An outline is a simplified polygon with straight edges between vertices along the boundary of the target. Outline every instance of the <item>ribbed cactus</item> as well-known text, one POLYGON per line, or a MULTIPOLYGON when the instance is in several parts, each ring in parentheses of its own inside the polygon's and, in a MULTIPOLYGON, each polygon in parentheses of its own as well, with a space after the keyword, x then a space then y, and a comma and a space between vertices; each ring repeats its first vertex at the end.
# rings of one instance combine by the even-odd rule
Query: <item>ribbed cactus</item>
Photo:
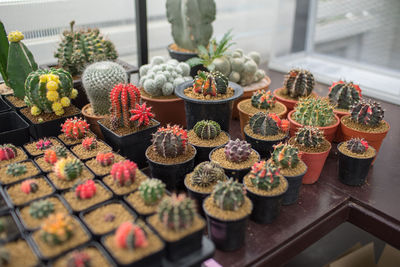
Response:
POLYGON ((64 180, 71 181, 77 178, 82 172, 83 168, 83 164, 79 159, 73 158, 62 158, 57 161, 54 165, 54 172, 56 176, 60 179, 64 180))
POLYGON ((114 122, 113 123, 115 128, 122 127, 130 127, 129 120, 131 116, 129 111, 135 108, 136 104, 140 102, 141 97, 140 92, 138 88, 132 84, 117 84, 112 90, 110 94, 111 106, 111 118, 114 122))
POLYGON ((138 188, 141 197, 146 205, 154 205, 158 203, 161 200, 165 193, 165 185, 161 180, 153 178, 149 179, 147 179, 140 184, 139 189, 138 188))
POLYGON ((367 141, 363 139, 357 138, 352 138, 346 142, 346 145, 347 149, 354 153, 361 154, 362 154, 367 151, 368 147, 369 146, 367 141))
POLYGON ((303 125, 307 125, 316 126, 322 127, 330 125, 334 122, 335 118, 333 110, 333 106, 330 104, 328 99, 324 98, 313 98, 309 97, 311 98, 306 98, 300 99, 295 108, 295 112, 292 114, 292 118, 299 123, 303 125))
POLYGON ((43 112, 48 113, 54 112, 58 117, 64 114, 64 108, 69 107, 71 102, 70 100, 76 98, 78 94, 77 90, 73 88, 73 84, 71 75, 63 69, 58 69, 52 68, 48 70, 39 69, 29 74, 25 82, 25 101, 28 106, 31 107, 31 115, 37 116, 43 112))
POLYGON ((69 256, 67 260, 67 267, 91 267, 91 258, 89 254, 83 251, 75 250, 77 251, 73 251, 69 256))
POLYGON ((110 174, 114 181, 120 186, 128 186, 134 183, 135 181, 136 173, 138 168, 136 163, 133 162, 129 160, 125 160, 120 162, 114 163, 110 172, 110 174))
POLYGON ((85 149, 83 150, 90 151, 96 149, 98 144, 96 138, 94 137, 87 137, 85 138, 84 138, 82 142, 82 147, 85 149))
POLYGON ((36 149, 39 150, 45 150, 53 146, 53 144, 51 140, 47 138, 45 138, 38 140, 36 143, 36 149))
POLYGON ((280 176, 279 169, 274 164, 269 161, 259 161, 253 165, 249 174, 250 180, 253 185, 254 186, 259 189, 269 191, 279 186, 280 182, 280 176))
POLYGON ((196 93, 205 95, 215 96, 218 94, 226 94, 226 93, 228 86, 228 82, 229 84, 228 78, 219 72, 210 72, 200 71, 196 77, 195 77, 193 85, 193 91, 196 93))
POLYGON ((275 107, 276 100, 274 96, 272 95, 270 91, 262 90, 256 90, 258 91, 254 92, 251 98, 251 102, 252 106, 253 106, 260 109, 271 109, 274 107, 275 107))
POLYGON ((24 192, 26 194, 34 193, 38 191, 39 187, 39 186, 35 180, 33 179, 28 179, 22 182, 20 187, 22 192, 24 192))
POLYGON ((207 46, 212 35, 213 31, 211 23, 215 20, 216 10, 216 5, 214 0, 194 0, 190 1, 178 0, 167 0, 166 4, 167 18, 171 26, 172 35, 175 43, 180 47, 192 51, 196 50, 199 45, 207 46))
POLYGON ((0 161, 8 160, 12 159, 16 157, 18 153, 17 149, 14 145, 10 144, 2 144, 4 145, 0 145, 0 161))
POLYGON ((95 196, 96 192, 97 192, 97 188, 96 183, 92 180, 90 179, 83 182, 78 182, 74 187, 75 196, 79 199, 89 199, 95 196))
POLYGON ((50 214, 54 213, 55 209, 54 208, 54 204, 50 201, 46 199, 42 200, 39 200, 32 203, 29 207, 29 212, 30 216, 34 218, 39 219, 47 218, 50 214))
POLYGON ((75 140, 85 137, 88 132, 89 128, 90 125, 84 120, 80 118, 75 117, 73 118, 67 119, 61 126, 61 130, 68 139, 75 140))
POLYGON ((216 122, 211 120, 203 120, 196 123, 193 128, 194 133, 201 139, 206 140, 215 139, 221 133, 221 129, 220 125, 216 122))
POLYGON ((322 144, 324 140, 324 136, 323 131, 316 127, 310 126, 305 126, 300 128, 299 128, 295 134, 295 141, 299 144, 304 146, 307 147, 313 148, 318 147, 322 144))
POLYGON ((143 229, 139 226, 131 222, 123 222, 118 228, 115 233, 114 238, 116 246, 121 249, 127 249, 132 250, 145 247, 148 246, 148 242, 146 234, 143 229))
POLYGON ((352 106, 350 111, 351 115, 351 120, 352 120, 357 123, 367 126, 374 127, 379 125, 379 124, 383 119, 384 115, 384 111, 379 103, 370 101, 371 100, 361 100, 361 101, 352 106))
POLYGON ((117 59, 118 55, 112 42, 104 38, 98 29, 88 29, 86 30, 82 29, 78 31, 74 31, 74 27, 75 21, 70 21, 70 31, 64 31, 62 39, 57 50, 54 55, 58 60, 58 65, 70 72, 72 76, 81 75, 87 65, 94 62, 108 60, 113 60, 117 59))
POLYGON ((50 164, 54 164, 61 158, 66 158, 67 156, 67 149, 63 146, 56 146, 54 147, 49 149, 44 152, 44 161, 50 164))
POLYGON ((284 119, 282 121, 276 114, 272 113, 269 113, 259 112, 250 117, 249 122, 249 126, 253 133, 262 135, 263 136, 271 136, 279 134, 279 130, 280 131, 286 132, 289 128, 289 121, 284 119))
POLYGON ((151 112, 151 108, 153 107, 146 107, 146 102, 141 105, 140 104, 136 104, 135 108, 131 110, 130 111, 130 112, 132 115, 130 119, 131 123, 132 121, 136 127, 145 126, 149 125, 151 119, 154 118, 155 114, 151 112))
POLYGON ((284 90, 284 94, 288 95, 291 97, 296 98, 309 96, 311 94, 314 87, 315 83, 314 77, 312 73, 306 70, 298 69, 291 69, 285 77, 284 85, 283 86, 284 90))
POLYGON ((196 215, 196 210, 194 201, 183 194, 176 195, 174 192, 170 197, 164 199, 159 205, 157 215, 161 223, 163 223, 166 228, 173 231, 180 231, 189 228, 192 224, 196 215))
POLYGON ((69 240, 73 235, 75 230, 73 226, 71 217, 64 213, 56 213, 58 214, 53 214, 48 217, 43 223, 41 227, 41 236, 44 242, 51 246, 55 245, 59 245, 69 240))
POLYGON ((102 166, 104 167, 112 165, 114 163, 115 157, 113 153, 111 152, 99 152, 96 157, 96 161, 102 166))
POLYGON ((239 209, 243 205, 245 201, 245 191, 242 184, 233 180, 232 177, 225 182, 219 181, 215 187, 212 194, 214 203, 221 209, 230 211, 234 211, 239 209))
POLYGON ((359 86, 351 82, 338 81, 338 82, 333 83, 331 87, 329 89, 329 98, 332 103, 336 105, 336 108, 341 109, 349 110, 351 106, 358 102, 361 98, 361 90, 359 86))
POLYGON ((158 128, 157 132, 153 134, 152 142, 154 151, 155 151, 161 156, 165 158, 174 158, 185 153, 187 148, 187 133, 184 129, 177 125, 172 126, 168 125, 166 127, 162 127, 158 128))
POLYGON ((280 143, 276 145, 274 145, 274 150, 272 153, 271 158, 275 165, 281 168, 294 168, 298 165, 299 161, 299 152, 298 148, 286 143, 287 144, 280 143))
POLYGON ((251 153, 251 145, 245 141, 243 140, 235 139, 237 140, 229 140, 229 142, 225 145, 224 150, 225 155, 227 160, 238 163, 245 161, 248 159, 251 153))
POLYGON ((207 187, 214 184, 218 181, 224 181, 226 176, 224 170, 218 163, 214 162, 205 161, 197 165, 193 171, 191 178, 192 185, 203 187, 207 187))
POLYGON ((12 163, 7 166, 6 173, 8 175, 15 176, 19 176, 25 174, 27 171, 26 165, 22 163, 12 163))

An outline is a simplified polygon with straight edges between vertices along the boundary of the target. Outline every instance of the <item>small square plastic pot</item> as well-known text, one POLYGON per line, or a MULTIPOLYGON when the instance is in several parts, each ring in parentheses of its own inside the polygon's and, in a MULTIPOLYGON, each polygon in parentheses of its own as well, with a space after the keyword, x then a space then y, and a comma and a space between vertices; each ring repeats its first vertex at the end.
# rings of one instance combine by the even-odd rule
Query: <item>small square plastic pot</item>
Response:
POLYGON ((0 97, 0 113, 2 113, 6 112, 11 111, 11 107, 0 97))
POLYGON ((26 143, 30 140, 29 131, 29 124, 19 115, 14 111, 0 113, 0 143, 11 143, 17 146, 21 146, 26 143))

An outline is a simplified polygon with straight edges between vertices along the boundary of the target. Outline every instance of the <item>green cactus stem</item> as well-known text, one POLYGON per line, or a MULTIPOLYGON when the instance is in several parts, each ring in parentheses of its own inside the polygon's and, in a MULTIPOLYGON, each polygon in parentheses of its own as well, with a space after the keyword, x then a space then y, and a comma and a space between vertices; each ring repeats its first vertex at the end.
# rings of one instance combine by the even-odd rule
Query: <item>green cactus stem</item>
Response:
POLYGON ((245 195, 243 185, 240 183, 235 181, 231 178, 224 182, 219 181, 215 187, 212 194, 214 203, 222 210, 233 211, 237 210, 244 204, 245 200, 245 195))

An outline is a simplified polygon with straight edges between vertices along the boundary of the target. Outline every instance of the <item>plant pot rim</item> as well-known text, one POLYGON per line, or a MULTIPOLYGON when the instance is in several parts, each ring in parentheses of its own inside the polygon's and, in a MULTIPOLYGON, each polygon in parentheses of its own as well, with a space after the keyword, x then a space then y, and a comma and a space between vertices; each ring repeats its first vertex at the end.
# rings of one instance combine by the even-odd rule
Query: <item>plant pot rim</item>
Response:
POLYGON ((267 89, 270 85, 271 84, 271 80, 269 76, 267 75, 265 75, 262 79, 257 82, 254 82, 248 85, 244 86, 243 87, 245 93, 249 92, 253 92, 261 89, 262 90, 267 90, 267 89), (264 87, 253 88, 249 87, 255 84, 259 83, 264 80, 266 80, 266 84, 262 86, 264 87))
MULTIPOLYGON (((234 169, 226 168, 222 166, 221 167, 226 170, 235 172, 236 171, 240 171, 248 169, 252 168, 251 167, 251 166, 247 168, 238 169, 234 169)), ((212 161, 211 156, 214 151, 223 147, 224 146, 218 146, 220 147, 216 147, 210 151, 209 156, 209 161, 212 161)), ((258 155, 258 161, 255 162, 257 162, 261 160, 261 156, 260 155, 255 149, 252 148, 250 149, 258 155)))
MULTIPOLYGON (((249 101, 251 101, 251 98, 247 98, 240 101, 237 105, 238 110, 243 113, 249 116, 251 116, 255 114, 256 113, 252 114, 246 110, 245 110, 242 108, 241 108, 240 104, 249 101)), ((279 116, 285 114, 287 111, 287 107, 282 103, 278 100, 276 100, 276 104, 277 104, 284 107, 284 111, 283 111, 279 113, 275 113, 279 116)), ((266 109, 260 109, 259 113, 260 112, 268 113, 272 113, 274 112, 270 112, 266 109)))
POLYGON ((306 163, 305 165, 305 163, 300 157, 299 159, 301 163, 302 161, 306 168, 305 171, 297 175, 284 175, 282 172, 281 175, 284 176, 288 181, 288 177, 290 179, 292 178, 304 176, 307 172, 308 171, 308 167, 306 163))
POLYGON ((336 115, 342 115, 340 116, 350 115, 350 111, 344 111, 335 109, 333 110, 336 115))
MULTIPOLYGON (((8 110, 10 111, 0 113, 0 116, 5 116, 6 114, 8 118, 10 114, 14 113, 20 120, 20 121, 25 125, 8 131, 0 132, 0 135, 7 133, 12 133, 18 131, 22 130, 20 129, 25 129, 29 128, 30 125, 29 124, 24 118, 24 116, 22 116, 15 111, 11 110, 8 110)), ((22 146, 21 147, 22 149, 22 146)))
MULTIPOLYGON (((328 152, 332 149, 332 145, 331 142, 330 142, 325 139, 324 139, 329 145, 329 149, 326 150, 321 152, 310 152, 302 151, 300 148, 299 151, 305 154, 310 154, 314 155, 323 154, 328 152)), ((289 140, 293 138, 294 140, 294 137, 291 137, 289 140)))
POLYGON ((167 48, 168 51, 173 53, 187 55, 193 55, 197 56, 199 54, 195 52, 184 52, 175 50, 170 47, 175 43, 172 43, 168 45, 167 48))
POLYGON ((175 95, 181 98, 185 101, 198 104, 221 104, 236 100, 237 99, 242 96, 244 92, 242 87, 239 85, 235 83, 229 81, 229 87, 233 88, 234 90, 234 95, 228 98, 221 99, 215 100, 204 100, 196 99, 189 97, 184 94, 184 90, 189 87, 193 85, 193 80, 192 80, 179 84, 175 89, 175 95))
POLYGON ((250 192, 250 193, 259 197, 266 198, 275 198, 284 195, 287 191, 289 187, 289 183, 285 176, 281 174, 279 175, 285 180, 286 180, 287 185, 285 190, 282 193, 274 195, 261 195, 250 190, 244 181, 245 178, 248 174, 244 177, 243 178, 243 186, 245 187, 246 191, 250 192))
MULTIPOLYGON (((228 141, 225 143, 221 145, 213 146, 202 146, 191 143, 190 142, 188 139, 188 143, 189 143, 195 147, 204 148, 204 149, 211 148, 209 149, 214 148, 224 146, 229 142, 230 138, 230 137, 229 133, 225 132, 227 131, 221 130, 221 134, 222 132, 226 134, 228 138, 228 141)), ((191 130, 193 130, 192 128, 191 130)))
POLYGON ((344 116, 340 119, 341 124, 344 127, 350 129, 355 132, 358 133, 363 134, 374 135, 378 135, 387 134, 387 133, 390 129, 390 125, 386 120, 382 120, 388 127, 387 131, 379 132, 373 133, 375 132, 369 132, 361 131, 357 129, 352 128, 348 126, 344 123, 343 122, 344 119, 349 117, 351 115, 349 114, 344 116))
MULTIPOLYGON (((322 130, 333 128, 337 127, 341 121, 341 120, 335 113, 334 115, 336 122, 334 124, 327 126, 315 126, 318 128, 322 130)), ((297 122, 293 119, 292 120, 291 116, 295 111, 295 109, 293 109, 293 110, 289 112, 287 117, 291 124, 296 125, 294 126, 300 127, 305 126, 297 122)))
MULTIPOLYGON (((193 171, 185 175, 184 182, 184 184, 188 191, 191 191, 198 194, 207 195, 211 195, 212 191, 212 189, 210 193, 200 192, 193 189, 187 185, 187 182, 189 182, 189 178, 187 178, 189 174, 192 174, 193 172, 193 171)), ((229 178, 225 173, 225 180, 228 180, 229 178)), ((213 187, 218 183, 216 183, 211 187, 213 187)))
POLYGON ((175 163, 167 164, 159 162, 153 160, 148 157, 147 152, 152 145, 151 145, 148 147, 147 148, 145 154, 146 159, 152 163, 160 165, 169 166, 177 166, 185 164, 194 159, 196 155, 197 151, 196 149, 192 144, 188 143, 188 145, 189 145, 194 149, 194 153, 192 157, 184 161, 179 163, 175 163))
MULTIPOLYGON (((273 95, 278 99, 278 101, 282 99, 287 102, 294 104, 296 104, 299 100, 300 99, 296 100, 288 99, 282 97, 278 95, 277 96, 277 91, 284 89, 282 88, 284 87, 279 87, 281 88, 278 88, 273 91, 273 95)), ((318 96, 313 90, 310 95, 318 96)))
POLYGON ((70 115, 66 115, 64 114, 54 119, 41 122, 42 123, 36 123, 29 119, 29 117, 25 116, 22 112, 22 110, 27 109, 31 108, 27 106, 20 108, 20 113, 26 121, 31 123, 33 125, 42 125, 46 123, 51 122, 62 119, 64 119, 64 120, 68 118, 79 117, 81 114, 81 110, 77 107, 75 105, 71 104, 70 107, 72 107, 76 109, 77 113, 72 114, 70 115))
MULTIPOLYGON (((246 130, 246 127, 244 127, 243 130, 244 134, 258 141, 265 142, 274 142, 281 141, 289 137, 289 129, 286 134, 283 138, 282 138, 274 140, 268 140, 260 139, 248 134, 246 130)), ((246 126, 249 124, 244 125, 246 126)))
POLYGON ((337 145, 337 149, 339 153, 351 158, 355 159, 364 160, 368 160, 372 158, 376 157, 377 153, 376 149, 373 146, 369 145, 369 148, 373 149, 374 153, 374 155, 370 157, 366 158, 361 158, 352 156, 342 152, 342 151, 339 150, 339 147, 344 143, 348 141, 343 141, 338 144, 337 145))
MULTIPOLYGON (((183 100, 174 94, 169 95, 171 96, 173 95, 176 97, 172 98, 164 98, 156 96, 153 96, 149 97, 145 95, 142 92, 141 97, 142 99, 151 102, 159 102, 163 103, 172 102, 178 102, 183 100)), ((146 91, 141 87, 139 87, 140 91, 146 91)), ((146 93, 148 94, 147 91, 146 93)))
MULTIPOLYGON (((144 131, 154 127, 158 127, 160 124, 161 123, 154 119, 152 119, 150 120, 156 122, 156 125, 153 125, 153 126, 142 129, 136 132, 125 135, 119 135, 117 134, 112 130, 107 127, 103 124, 102 124, 100 119, 98 122, 98 124, 102 127, 103 127, 111 132, 112 134, 121 138, 129 137, 130 136, 144 131)), ((105 143, 107 144, 106 141, 105 143)))
POLYGON ((93 118, 94 119, 98 120, 102 119, 106 117, 105 115, 93 115, 95 114, 89 115, 86 111, 87 109, 91 107, 91 103, 89 103, 85 105, 81 110, 82 115, 85 117, 93 118))
MULTIPOLYGON (((241 218, 235 219, 231 219, 225 220, 218 218, 213 215, 210 214, 205 207, 206 200, 209 198, 213 197, 211 193, 210 195, 205 198, 202 205, 203 210, 205 214, 209 217, 210 217, 215 220, 222 222, 226 222, 228 223, 233 222, 237 222, 245 220, 249 218, 253 209, 254 205, 252 201, 246 196, 244 197, 247 198, 249 200, 251 209, 250 208, 250 213, 245 216, 241 218)), ((222 208, 221 210, 223 211, 222 208)))

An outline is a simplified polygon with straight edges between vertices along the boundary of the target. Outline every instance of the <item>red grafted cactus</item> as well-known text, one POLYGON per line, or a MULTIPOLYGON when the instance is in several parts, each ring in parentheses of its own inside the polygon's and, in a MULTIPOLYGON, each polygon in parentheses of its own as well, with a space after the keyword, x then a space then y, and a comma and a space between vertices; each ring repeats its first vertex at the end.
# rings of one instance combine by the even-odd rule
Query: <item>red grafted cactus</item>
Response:
POLYGON ((85 120, 75 117, 73 118, 67 119, 61 127, 62 127, 61 131, 65 134, 65 136, 69 139, 75 140, 83 138, 87 133, 89 129, 89 125, 85 120))
POLYGON ((77 251, 72 252, 72 253, 68 259, 67 263, 67 267, 90 267, 91 265, 91 260, 90 256, 86 252, 77 250, 77 251))
POLYGON ((121 249, 128 249, 132 250, 136 248, 140 248, 145 247, 148 245, 148 241, 145 233, 143 229, 139 226, 130 222, 125 222, 120 225, 116 231, 114 238, 116 246, 121 249))
POLYGON ((100 165, 104 167, 109 166, 114 163, 115 157, 113 153, 111 152, 99 152, 96 157, 96 160, 100 165))
POLYGON ((36 142, 36 148, 39 150, 44 150, 49 148, 53 146, 53 144, 51 140, 46 138, 42 139, 40 139, 40 140, 36 142))
POLYGON ((153 134, 153 138, 152 141, 153 145, 153 149, 160 155, 165 158, 174 158, 185 153, 187 148, 187 131, 177 125, 172 126, 168 125, 166 127, 162 127, 158 128, 157 132, 153 134))
POLYGON ((147 126, 150 122, 150 118, 151 120, 154 116, 155 115, 151 112, 151 108, 153 107, 147 107, 145 102, 142 105, 138 104, 137 103, 135 109, 130 110, 130 112, 132 115, 132 116, 129 121, 133 121, 135 123, 137 127, 142 126, 140 125, 147 126))
POLYGON ((364 139, 357 138, 353 138, 349 140, 346 145, 347 149, 354 153, 361 154, 362 154, 367 151, 368 147, 369 146, 367 141, 364 139))
POLYGON ((97 141, 95 137, 86 137, 82 142, 82 146, 85 150, 89 151, 97 148, 97 141))
POLYGON ((3 144, 5 145, 0 145, 0 161, 9 160, 15 158, 17 155, 17 149, 14 145, 10 144, 3 144))
POLYGON ((135 86, 129 83, 130 84, 119 84, 115 86, 112 90, 110 94, 111 108, 111 114, 112 120, 116 121, 115 126, 124 127, 129 127, 130 114, 129 110, 134 109, 137 103, 139 103, 141 97, 139 89, 135 86))
POLYGON ((63 158, 67 157, 67 150, 65 147, 61 146, 56 146, 56 147, 49 149, 44 152, 44 158, 45 162, 46 162, 53 165, 61 158, 63 158))
POLYGON ((96 193, 97 189, 96 184, 93 180, 88 180, 86 181, 78 184, 75 188, 75 194, 78 199, 89 199, 93 197, 96 193))
POLYGON ((125 161, 114 163, 113 165, 110 173, 112 177, 116 183, 121 186, 128 186, 134 183, 137 169, 137 164, 129 160, 125 160, 125 161))
POLYGON ((21 191, 25 193, 26 194, 35 193, 39 188, 39 187, 35 180, 31 179, 30 179, 23 181, 21 184, 21 191))

